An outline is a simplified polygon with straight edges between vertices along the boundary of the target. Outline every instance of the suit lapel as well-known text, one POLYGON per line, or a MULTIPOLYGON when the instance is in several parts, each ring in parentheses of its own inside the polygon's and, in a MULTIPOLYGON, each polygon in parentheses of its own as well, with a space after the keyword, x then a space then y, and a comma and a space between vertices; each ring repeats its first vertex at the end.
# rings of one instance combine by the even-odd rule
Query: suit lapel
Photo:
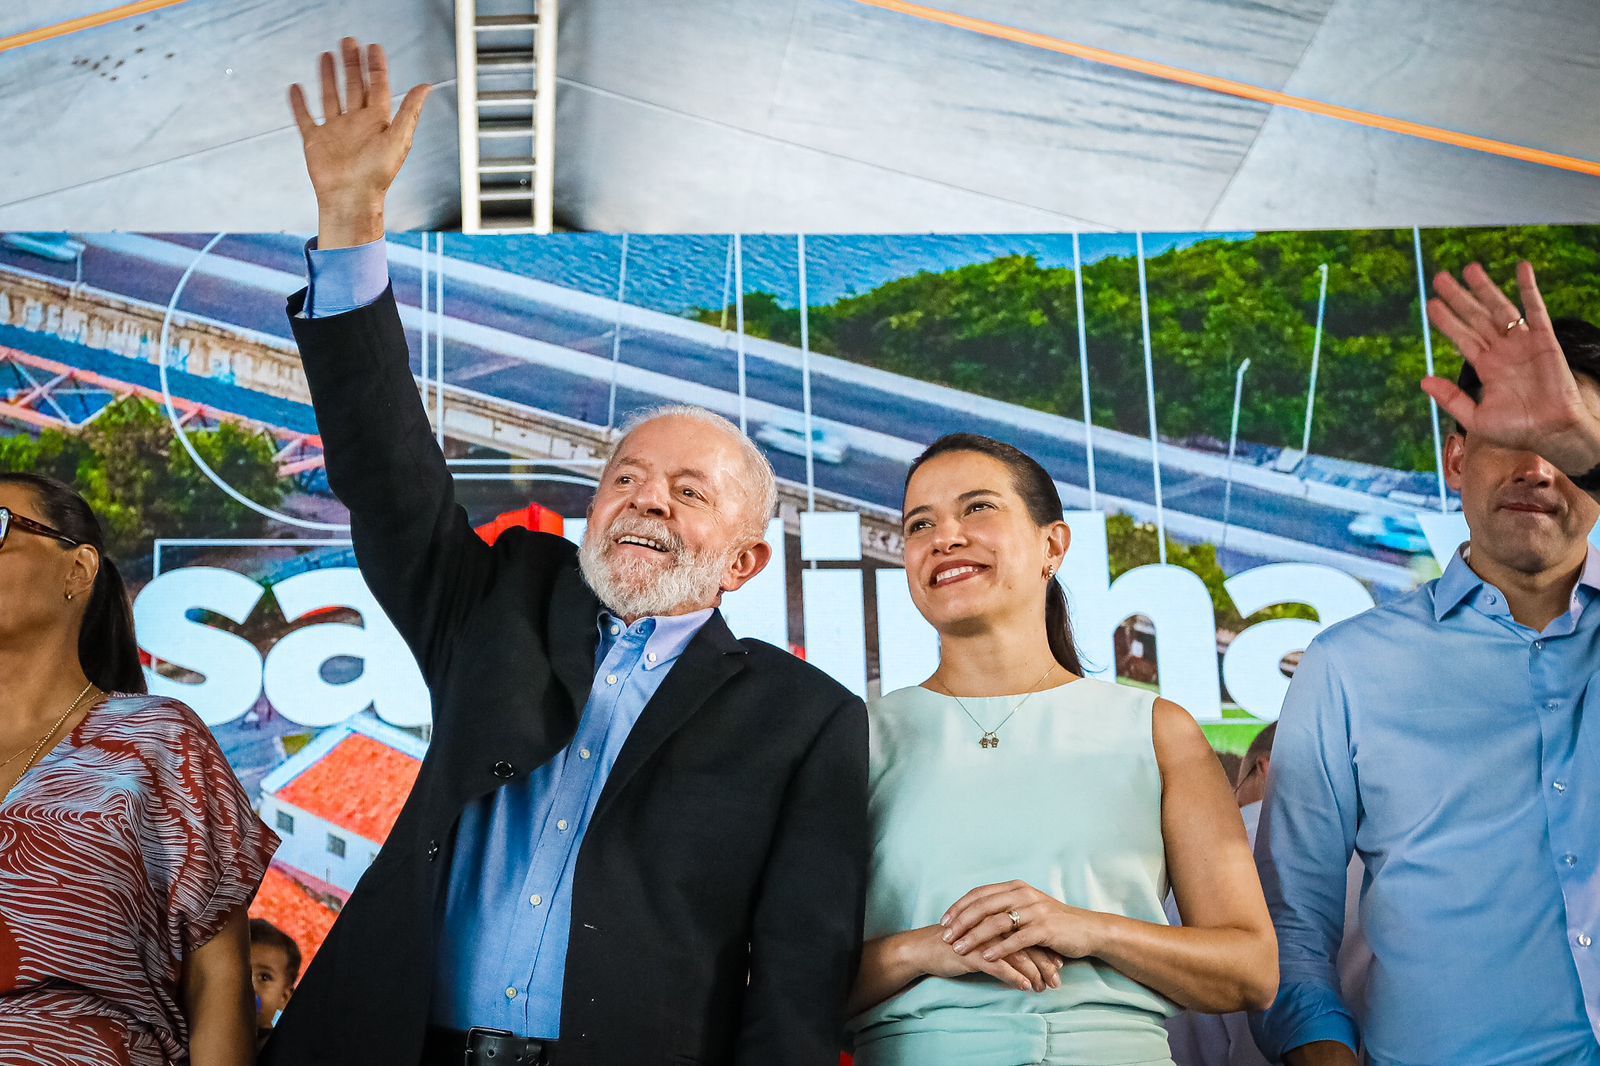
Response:
POLYGON ((713 613, 687 647, 645 707, 623 746, 606 782, 593 816, 598 819, 635 774, 683 724, 687 722, 725 682, 743 668, 745 653, 718 611, 713 613))
POLYGON ((548 624, 552 670, 572 701, 574 724, 587 702, 595 673, 595 658, 599 641, 597 625, 599 605, 575 563, 558 575, 552 596, 548 624))

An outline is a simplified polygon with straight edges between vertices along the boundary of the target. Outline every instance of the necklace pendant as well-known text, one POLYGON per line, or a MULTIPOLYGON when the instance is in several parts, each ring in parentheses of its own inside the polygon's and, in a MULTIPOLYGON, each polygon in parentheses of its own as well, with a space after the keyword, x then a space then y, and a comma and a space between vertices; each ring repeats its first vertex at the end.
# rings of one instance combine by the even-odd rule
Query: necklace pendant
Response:
POLYGON ((980 740, 980 747, 986 749, 997 748, 999 745, 999 738, 995 735, 991 733, 985 733, 980 740))

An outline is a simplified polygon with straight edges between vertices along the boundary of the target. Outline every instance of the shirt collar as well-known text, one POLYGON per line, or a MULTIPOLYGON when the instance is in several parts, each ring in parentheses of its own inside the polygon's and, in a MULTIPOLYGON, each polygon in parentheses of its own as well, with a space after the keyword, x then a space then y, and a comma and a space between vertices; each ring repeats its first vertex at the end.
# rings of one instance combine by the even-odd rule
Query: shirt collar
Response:
MULTIPOLYGON (((1436 621, 1442 621, 1444 617, 1486 584, 1467 563, 1468 545, 1463 545, 1452 557, 1444 572, 1436 583, 1434 591, 1434 612, 1436 621)), ((1591 598, 1600 591, 1600 551, 1591 544, 1587 549, 1585 561, 1580 573, 1574 595, 1578 595, 1577 589, 1587 589, 1591 598)))
POLYGON ((1578 580, 1578 587, 1587 589, 1592 593, 1600 593, 1600 550, 1591 543, 1587 551, 1586 559, 1578 580))
POLYGON ((1434 588, 1434 612, 1436 621, 1440 621, 1456 607, 1483 586, 1484 582, 1472 569, 1466 559, 1466 544, 1454 553, 1434 588))
POLYGON ((680 656, 714 612, 715 608, 706 608, 692 613, 666 616, 651 616, 637 620, 631 627, 625 626, 622 620, 604 609, 599 614, 597 623, 601 634, 602 645, 622 639, 622 633, 642 634, 645 638, 642 650, 644 669, 653 670, 668 665, 680 656), (613 634, 614 627, 622 631, 613 634))

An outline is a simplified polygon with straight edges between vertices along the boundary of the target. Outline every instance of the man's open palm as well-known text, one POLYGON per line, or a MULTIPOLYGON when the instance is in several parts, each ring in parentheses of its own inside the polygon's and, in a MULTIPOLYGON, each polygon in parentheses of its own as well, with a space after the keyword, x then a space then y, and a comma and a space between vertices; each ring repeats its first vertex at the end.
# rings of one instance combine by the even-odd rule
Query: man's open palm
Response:
POLYGON ((1559 467, 1577 474, 1592 467, 1597 414, 1586 407, 1542 300, 1531 265, 1523 261, 1517 271, 1524 310, 1517 310, 1476 262, 1464 270, 1465 287, 1447 272, 1435 277, 1436 296, 1428 305, 1429 319, 1449 337, 1477 372, 1482 394, 1475 400, 1454 384, 1438 377, 1425 378, 1422 388, 1470 433, 1480 434, 1502 446, 1536 452, 1559 467))
POLYGON ((354 216, 373 211, 381 218, 383 200, 409 151, 424 100, 431 88, 425 84, 412 87, 391 119, 391 91, 386 57, 382 48, 374 44, 367 48, 365 72, 360 46, 352 37, 341 41, 342 63, 345 73, 345 91, 341 101, 334 55, 322 53, 320 68, 324 122, 318 125, 308 108, 304 90, 297 83, 289 89, 290 104, 303 139, 307 168, 322 212, 354 216))

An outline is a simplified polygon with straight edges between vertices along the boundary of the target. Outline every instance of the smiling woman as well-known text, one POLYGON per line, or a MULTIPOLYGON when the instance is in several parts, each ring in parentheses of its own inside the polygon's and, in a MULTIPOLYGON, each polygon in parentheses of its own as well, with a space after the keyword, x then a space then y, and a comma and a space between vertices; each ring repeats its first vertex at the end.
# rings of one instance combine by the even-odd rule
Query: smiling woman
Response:
MULTIPOLYGON (((950 434, 935 442, 914 461, 907 475, 907 502, 909 507, 911 482, 926 464, 943 455, 965 462, 944 476, 957 478, 988 475, 990 480, 955 497, 962 510, 980 520, 1005 513, 1008 495, 1017 498, 1028 521, 1045 534, 1047 556, 1058 561, 1047 564, 1047 578, 1052 578, 1069 543, 1059 495, 1048 472, 1032 458, 1011 445, 974 434, 950 434)), ((1082 672, 1063 587, 1049 579, 1043 592, 1045 630, 1053 660, 1072 675, 1082 672)), ((936 613, 947 615, 962 600, 935 600, 927 595, 928 588, 943 588, 952 582, 986 573, 991 567, 968 558, 946 559, 934 566, 926 581, 912 580, 912 596, 920 611, 933 622, 936 613)), ((908 574, 921 573, 933 557, 931 532, 935 527, 935 504, 920 503, 903 517, 908 574)))
POLYGON ((1275 942, 1243 828, 1218 762, 1189 713, 1152 693, 1083 677, 1057 572, 1071 542, 1054 484, 1037 462, 1013 447, 984 437, 957 434, 937 441, 912 465, 904 499, 905 564, 912 600, 940 635, 940 666, 923 684, 886 695, 871 705, 870 820, 874 845, 862 962, 850 1006, 860 1066, 940 1066, 970 1061, 1026 1061, 1049 1065, 1171 1064, 1162 1020, 1178 1005, 1209 1013, 1267 1006, 1276 988, 1275 942), (1161 904, 1171 884, 1185 924, 1169 928, 1161 904))

